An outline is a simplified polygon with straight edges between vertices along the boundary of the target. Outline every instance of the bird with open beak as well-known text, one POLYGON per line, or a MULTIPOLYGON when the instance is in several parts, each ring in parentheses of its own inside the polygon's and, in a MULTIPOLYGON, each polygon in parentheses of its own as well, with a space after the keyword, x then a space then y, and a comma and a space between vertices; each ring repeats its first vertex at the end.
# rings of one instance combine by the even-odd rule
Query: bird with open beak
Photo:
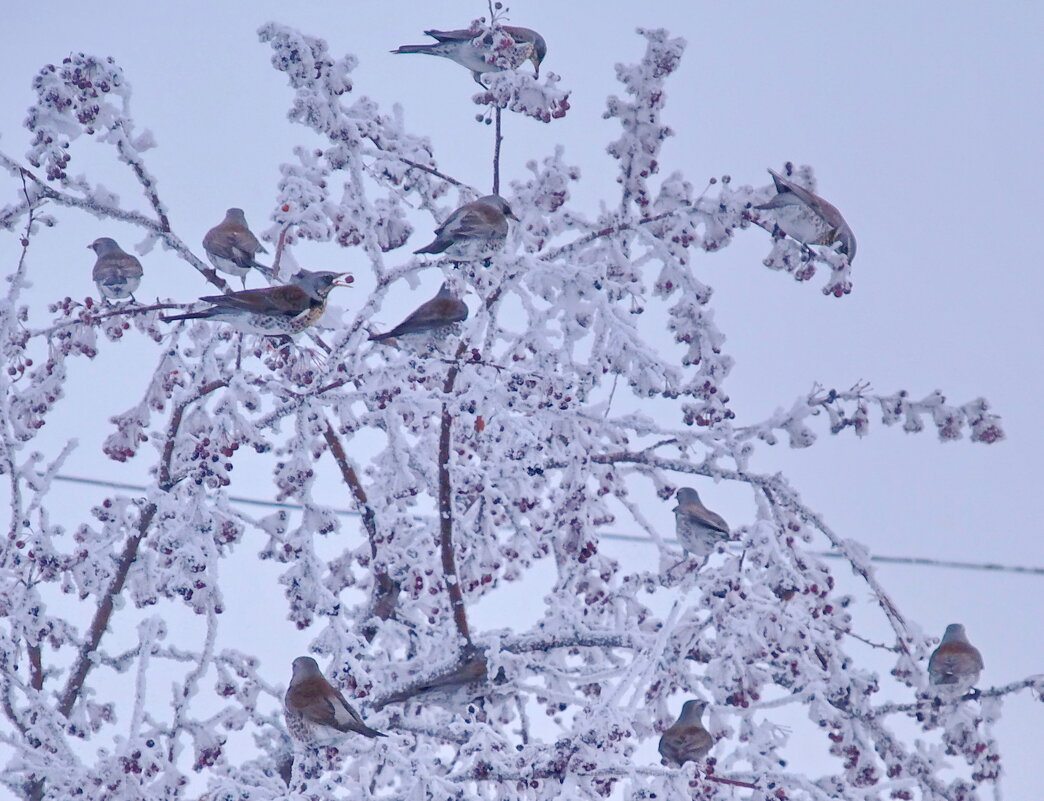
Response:
POLYGON ((206 309, 162 317, 167 322, 196 319, 209 320, 227 323, 240 332, 272 336, 297 334, 318 321, 325 310, 329 293, 337 286, 351 286, 354 280, 352 274, 327 271, 299 270, 286 285, 238 291, 220 295, 205 296, 199 299, 210 304, 206 309))

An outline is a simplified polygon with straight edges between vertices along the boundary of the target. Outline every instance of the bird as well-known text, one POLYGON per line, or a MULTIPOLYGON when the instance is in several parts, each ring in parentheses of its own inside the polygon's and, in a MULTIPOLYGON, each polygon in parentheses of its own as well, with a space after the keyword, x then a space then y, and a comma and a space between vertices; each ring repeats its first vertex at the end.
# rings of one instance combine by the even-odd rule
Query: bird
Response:
POLYGON ((474 258, 502 247, 508 231, 508 219, 517 220, 510 207, 500 195, 487 195, 457 208, 435 231, 436 237, 431 243, 413 252, 417 254, 436 254, 445 252, 447 256, 465 259, 474 258))
POLYGON ((958 695, 963 695, 976 683, 984 666, 981 654, 968 640, 962 624, 948 624, 938 648, 929 657, 928 669, 930 684, 952 690, 958 695))
MULTIPOLYGON (((462 696, 474 697, 490 691, 490 681, 486 656, 481 650, 472 645, 464 647, 453 665, 433 676, 416 679, 375 702, 375 708, 381 709, 390 704, 406 702, 424 694, 426 702, 441 703, 448 700, 458 699, 462 696)), ((501 685, 507 681, 503 667, 499 667, 492 680, 492 685, 501 685)))
POLYGON ((344 733, 353 732, 372 738, 388 736, 366 725, 359 714, 327 680, 312 657, 301 656, 293 660, 291 681, 284 697, 284 708, 288 731, 294 738, 306 742, 311 742, 325 729, 332 729, 344 733))
POLYGON ((296 334, 317 322, 324 312, 329 292, 336 286, 350 286, 354 280, 352 274, 327 271, 310 271, 301 269, 286 285, 238 291, 220 295, 205 296, 199 299, 212 305, 202 310, 161 317, 166 322, 195 319, 212 320, 228 323, 241 332, 271 336, 296 334))
POLYGON ((662 757, 668 762, 680 767, 687 761, 699 762, 705 759, 715 743, 714 737, 701 724, 701 717, 707 704, 699 700, 689 700, 683 705, 681 713, 677 721, 665 730, 660 739, 658 749, 662 757))
POLYGON ((384 333, 371 335, 369 341, 381 341, 405 335, 426 332, 435 332, 436 335, 453 324, 466 320, 469 313, 467 305, 453 293, 449 286, 448 282, 444 282, 435 296, 422 304, 394 328, 384 333))
POLYGON ((229 208, 223 221, 208 231, 203 238, 203 247, 210 261, 216 269, 241 278, 245 290, 246 276, 252 266, 267 274, 271 272, 270 268, 258 263, 255 258, 257 253, 268 253, 257 238, 248 228, 243 210, 239 208, 229 208))
POLYGON ((718 543, 731 539, 728 525, 723 518, 703 505, 696 490, 688 487, 682 487, 677 490, 676 496, 678 504, 674 509, 676 520, 676 531, 679 542, 688 554, 706 559, 715 549, 718 543))
POLYGON ((415 45, 404 45, 390 52, 397 54, 422 53, 446 58, 470 70, 475 81, 483 86, 481 76, 486 73, 502 71, 503 67, 498 64, 498 57, 510 45, 508 62, 514 69, 526 60, 531 60, 538 78, 540 65, 547 53, 547 44, 540 34, 528 28, 513 26, 501 26, 497 29, 487 30, 475 27, 455 30, 426 30, 424 34, 435 39, 435 43, 415 45), (509 45, 506 39, 496 39, 498 29, 507 35, 513 44, 509 45))
POLYGON ((143 271, 138 259, 122 250, 114 239, 102 236, 86 247, 95 251, 97 256, 92 275, 100 294, 105 298, 110 300, 128 298, 133 299, 133 292, 139 287, 143 271))
POLYGON ((850 263, 856 254, 856 242, 853 232, 837 208, 813 192, 769 169, 774 182, 777 194, 769 201, 753 208, 773 211, 776 223, 780 230, 794 239, 805 244, 831 245, 840 241, 840 252, 846 255, 850 263))

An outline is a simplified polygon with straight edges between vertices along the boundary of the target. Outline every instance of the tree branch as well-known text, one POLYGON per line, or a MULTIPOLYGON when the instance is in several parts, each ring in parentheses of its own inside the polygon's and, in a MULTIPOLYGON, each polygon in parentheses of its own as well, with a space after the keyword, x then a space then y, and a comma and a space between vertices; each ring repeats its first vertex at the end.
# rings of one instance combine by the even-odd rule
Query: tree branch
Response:
POLYGON ((136 557, 141 541, 145 536, 156 514, 157 506, 151 502, 141 511, 136 533, 129 538, 118 561, 116 573, 107 592, 101 601, 89 628, 87 638, 80 648, 68 681, 59 699, 58 710, 62 716, 68 718, 81 691, 87 675, 93 663, 92 657, 97 648, 106 629, 114 607, 114 599, 121 594, 130 568, 136 557))
POLYGON ((442 404, 438 460, 438 498, 440 525, 439 543, 441 552, 443 573, 456 627, 462 638, 470 645, 471 639, 461 587, 456 568, 453 539, 452 494, 449 471, 452 420, 447 403, 442 404))
MULTIPOLYGON (((343 445, 331 425, 327 420, 324 436, 331 453, 339 468, 343 479, 351 493, 369 540, 374 577, 374 584, 371 602, 372 613, 382 620, 386 620, 394 613, 399 593, 400 587, 387 573, 384 561, 379 558, 377 543, 378 534, 375 515, 355 470, 349 462, 343 445)), ((376 627, 366 626, 363 632, 367 640, 371 642, 376 633, 376 627)))
MULTIPOLYGON (((156 503, 149 503, 141 510, 136 531, 127 541, 118 562, 115 574, 107 592, 101 600, 90 625, 87 638, 80 648, 66 685, 59 698, 58 711, 64 717, 68 718, 82 689, 84 682, 93 663, 93 656, 107 627, 114 608, 114 599, 121 594, 131 567, 136 558, 141 541, 146 536, 157 511, 156 503)), ((186 407, 213 391, 228 384, 226 380, 216 380, 204 385, 193 397, 182 402, 173 410, 159 470, 159 488, 166 493, 173 487, 170 470, 176 439, 186 407)))
POLYGON ((161 240, 171 249, 175 251, 195 269, 205 277, 207 281, 223 292, 230 289, 228 285, 217 273, 214 268, 208 266, 193 254, 180 238, 171 232, 165 217, 161 217, 161 222, 157 222, 140 213, 98 203, 94 200, 78 198, 56 190, 38 178, 30 171, 5 157, 0 160, 15 167, 36 184, 41 195, 62 205, 87 211, 93 214, 119 220, 142 227, 161 240))

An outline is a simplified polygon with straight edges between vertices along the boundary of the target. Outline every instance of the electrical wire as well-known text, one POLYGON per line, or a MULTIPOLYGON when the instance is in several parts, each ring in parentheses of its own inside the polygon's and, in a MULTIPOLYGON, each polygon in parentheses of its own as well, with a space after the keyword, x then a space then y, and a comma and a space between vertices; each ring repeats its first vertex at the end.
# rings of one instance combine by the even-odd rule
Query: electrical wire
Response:
MULTIPOLYGON (((907 557, 880 555, 871 555, 870 560, 876 563, 928 567, 998 572, 1035 575, 1044 575, 1044 567, 1009 565, 992 563, 934 559, 922 557, 907 557)), ((145 486, 119 482, 56 474, 53 480, 84 485, 103 487, 111 489, 143 492, 147 490, 145 486)), ((229 495, 228 500, 234 503, 293 511, 303 509, 299 504, 265 500, 229 495)), ((645 537, 611 532, 600 532, 599 537, 603 539, 644 544, 651 544, 651 540, 645 537)), ((358 517, 359 513, 355 510, 335 508, 331 510, 339 516, 358 517)), ((824 558, 841 559, 846 558, 841 554, 829 551, 820 551, 815 554, 824 558)), ((675 540, 668 539, 664 541, 674 544, 675 540)))

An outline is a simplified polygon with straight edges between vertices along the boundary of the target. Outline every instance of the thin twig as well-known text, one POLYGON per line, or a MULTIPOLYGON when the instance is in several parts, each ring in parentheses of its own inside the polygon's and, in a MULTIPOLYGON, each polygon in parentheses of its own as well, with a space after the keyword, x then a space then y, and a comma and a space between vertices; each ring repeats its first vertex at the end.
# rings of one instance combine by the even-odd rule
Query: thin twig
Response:
POLYGON ((409 166, 428 173, 457 187, 464 187, 468 186, 462 182, 443 173, 436 169, 416 162, 410 159, 401 156, 397 156, 398 159, 409 166))
POLYGON ((501 109, 499 106, 495 108, 495 136, 493 166, 493 182, 492 193, 499 196, 500 190, 500 166, 501 148, 503 139, 502 134, 502 120, 501 109))

